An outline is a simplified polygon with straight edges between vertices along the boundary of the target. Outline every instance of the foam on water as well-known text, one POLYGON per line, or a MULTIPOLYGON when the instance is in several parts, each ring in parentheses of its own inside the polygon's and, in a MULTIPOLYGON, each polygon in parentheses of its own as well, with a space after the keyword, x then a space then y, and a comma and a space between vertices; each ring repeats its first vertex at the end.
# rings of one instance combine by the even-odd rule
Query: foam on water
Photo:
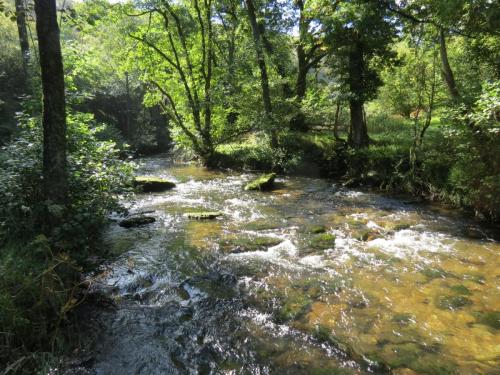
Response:
POLYGON ((374 248, 377 248, 383 251, 399 258, 414 257, 422 257, 421 253, 424 252, 440 253, 453 251, 453 247, 451 242, 452 238, 444 234, 435 232, 422 232, 411 229, 407 229, 398 231, 392 235, 388 235, 384 238, 378 238, 367 242, 367 246, 374 248))

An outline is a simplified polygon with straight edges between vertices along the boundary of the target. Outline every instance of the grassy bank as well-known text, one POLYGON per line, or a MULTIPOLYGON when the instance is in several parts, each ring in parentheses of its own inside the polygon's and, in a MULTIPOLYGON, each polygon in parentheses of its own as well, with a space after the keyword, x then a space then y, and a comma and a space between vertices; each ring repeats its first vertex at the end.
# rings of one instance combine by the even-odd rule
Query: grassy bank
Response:
POLYGON ((282 138, 280 151, 271 150, 258 135, 249 135, 241 142, 222 145, 218 147, 217 162, 219 167, 248 170, 272 170, 288 173, 311 172, 311 165, 315 165, 321 176, 340 180, 345 186, 373 188, 392 193, 406 193, 419 198, 446 203, 488 221, 498 221, 500 217, 500 183, 497 170, 498 164, 479 154, 474 155, 475 150, 464 150, 447 136, 448 129, 443 125, 439 117, 434 118, 425 136, 415 162, 411 161, 411 150, 413 143, 413 121, 395 117, 391 118, 374 116, 368 120, 371 145, 367 148, 356 150, 349 147, 345 141, 347 137, 345 130, 340 132, 340 140, 335 140, 332 130, 323 128, 313 129, 307 132, 287 132, 282 138))

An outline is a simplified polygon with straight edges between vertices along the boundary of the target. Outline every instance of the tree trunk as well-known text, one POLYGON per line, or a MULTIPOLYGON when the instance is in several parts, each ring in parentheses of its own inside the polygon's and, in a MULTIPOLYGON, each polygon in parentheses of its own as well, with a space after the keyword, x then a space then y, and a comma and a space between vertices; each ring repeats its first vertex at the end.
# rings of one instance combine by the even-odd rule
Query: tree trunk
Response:
POLYGON ((26 9, 24 4, 24 0, 15 0, 16 16, 16 20, 18 31, 19 39, 23 62, 24 77, 26 88, 28 88, 29 76, 28 70, 30 57, 29 42, 27 29, 26 22, 26 9))
POLYGON ((440 40, 440 51, 442 66, 442 75, 445 82, 448 88, 451 98, 455 101, 459 101, 460 97, 459 91, 458 91, 454 77, 453 72, 449 63, 447 52, 446 42, 444 30, 440 28, 439 42, 440 40))
POLYGON ((368 146, 369 141, 366 124, 363 113, 363 107, 364 103, 363 96, 363 77, 364 71, 363 52, 361 44, 358 42, 354 42, 349 57, 349 83, 351 96, 349 100, 350 112, 350 128, 348 140, 351 145, 356 148, 362 148, 368 146))
POLYGON ((155 129, 155 138, 158 152, 166 152, 170 148, 171 136, 170 138, 169 125, 170 121, 169 117, 162 115, 160 106, 149 107, 150 123, 155 129))
MULTIPOLYGON (((257 23, 255 8, 253 0, 245 0, 247 7, 249 20, 252 30, 257 60, 260 72, 262 93, 264 109, 267 121, 270 122, 272 118, 272 109, 269 86, 267 70, 265 59, 259 27, 257 23)), ((273 147, 277 146, 277 136, 272 124, 269 123, 266 125, 271 127, 271 146, 273 147)))
POLYGON ((336 141, 340 140, 340 137, 338 133, 339 121, 341 105, 340 99, 339 101, 337 101, 333 129, 333 134, 336 141))
POLYGON ((350 125, 349 142, 353 147, 358 148, 362 148, 368 146, 368 138, 366 124, 364 120, 363 111, 363 104, 361 101, 352 100, 351 99, 349 103, 350 107, 350 125))
MULTIPOLYGON (((65 206, 68 201, 68 191, 66 145, 66 125, 64 76, 60 42, 59 29, 57 21, 56 0, 35 0, 36 25, 39 49, 43 98, 43 177, 45 198, 49 204, 65 206)), ((49 214, 48 228, 52 229, 58 218, 53 214, 49 214)))
POLYGON ((304 13, 304 2, 301 0, 297 0, 296 4, 299 9, 299 39, 296 52, 297 52, 298 68, 297 74, 296 89, 296 95, 299 101, 300 101, 304 98, 306 90, 306 81, 308 69, 308 63, 304 45, 306 42, 307 29, 308 25, 305 18, 304 13))

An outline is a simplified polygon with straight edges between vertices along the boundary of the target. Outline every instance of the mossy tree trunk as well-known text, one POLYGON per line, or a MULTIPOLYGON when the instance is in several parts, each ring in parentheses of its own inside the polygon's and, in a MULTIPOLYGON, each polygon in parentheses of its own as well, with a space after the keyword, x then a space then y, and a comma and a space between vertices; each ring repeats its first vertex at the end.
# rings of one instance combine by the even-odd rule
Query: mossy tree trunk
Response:
MULTIPOLYGON (((49 205, 57 205, 65 207, 68 201, 68 180, 67 176, 65 90, 63 67, 60 43, 60 34, 57 19, 56 0, 35 0, 36 25, 39 48, 42 87, 43 95, 43 169, 44 195, 49 205)), ((53 214, 49 213, 47 225, 50 231, 57 223, 59 219, 53 214)), ((49 212, 53 212, 50 208, 49 212)))
POLYGON ((253 0, 245 0, 247 8, 248 17, 252 31, 256 56, 259 68, 263 102, 266 119, 268 123, 267 126, 271 127, 270 131, 271 139, 271 147, 277 147, 277 136, 273 124, 271 124, 272 116, 272 107, 267 69, 259 26, 257 22, 256 9, 253 0))
POLYGON ((29 91, 29 67, 30 55, 29 42, 26 21, 26 8, 23 0, 15 0, 16 18, 16 22, 18 31, 20 47, 22 55, 24 76, 24 81, 25 89, 29 91))
POLYGON ((349 100, 350 114, 350 128, 348 140, 351 145, 355 148, 362 148, 368 146, 369 142, 366 123, 363 113, 364 100, 363 98, 364 90, 363 83, 364 69, 363 50, 361 41, 357 40, 353 42, 348 58, 349 60, 349 83, 351 95, 349 100))

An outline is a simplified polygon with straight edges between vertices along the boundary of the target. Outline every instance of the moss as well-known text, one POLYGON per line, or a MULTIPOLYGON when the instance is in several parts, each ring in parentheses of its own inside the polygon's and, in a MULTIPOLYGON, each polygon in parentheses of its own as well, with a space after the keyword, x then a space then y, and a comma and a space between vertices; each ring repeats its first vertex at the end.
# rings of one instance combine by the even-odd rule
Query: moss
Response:
POLYGON ((147 216, 135 216, 137 217, 132 217, 122 220, 119 224, 121 227, 128 228, 136 227, 149 224, 155 222, 156 220, 155 218, 147 216))
POLYGON ((263 219, 259 219, 245 224, 243 228, 250 230, 256 230, 256 231, 272 229, 277 229, 282 227, 282 223, 272 221, 263 219))
POLYGON ((133 184, 144 192, 160 192, 172 189, 176 186, 173 182, 160 178, 156 177, 142 176, 136 176, 133 184))
POLYGON ((478 284, 483 285, 485 284, 485 278, 483 275, 479 274, 467 274, 462 277, 466 280, 468 280, 478 284))
POLYGON ((276 175, 275 173, 268 173, 270 174, 266 174, 262 175, 256 179, 251 181, 245 185, 245 190, 251 190, 268 191, 272 189, 274 185, 274 182, 276 175))
POLYGON ((227 252, 236 253, 267 250, 270 247, 275 246, 282 242, 282 240, 278 238, 272 237, 264 237, 258 236, 254 237, 244 236, 235 237, 229 238, 221 242, 220 244, 223 250, 227 252))
POLYGON ((392 369, 401 368, 412 369, 418 373, 442 375, 454 374, 456 370, 456 366, 451 362, 449 362, 434 353, 430 353, 424 350, 423 346, 416 343, 401 343, 403 344, 391 345, 386 345, 381 353, 380 352, 381 361, 385 362, 392 369))
POLYGON ((421 270, 419 271, 430 280, 440 278, 455 277, 454 275, 438 267, 436 268, 425 268, 421 270))
POLYGON ((472 294, 468 288, 463 285, 454 285, 449 288, 454 292, 459 295, 470 295, 472 294))
POLYGON ((463 296, 459 295, 460 296, 442 296, 438 298, 437 303, 436 305, 441 309, 456 310, 462 308, 466 306, 472 305, 472 301, 467 298, 463 296))
POLYGON ((292 320, 298 320, 305 316, 308 312, 310 308, 311 304, 311 300, 308 299, 303 296, 304 298, 295 299, 295 300, 288 301, 277 311, 275 316, 277 321, 281 323, 286 322, 292 320))
POLYGON ((307 232, 313 234, 318 234, 325 233, 326 231, 326 227, 322 225, 312 225, 307 228, 307 232))
POLYGON ((392 320, 402 326, 405 326, 415 322, 416 317, 412 314, 406 313, 398 313, 393 316, 392 320))
POLYGON ((327 233, 322 233, 315 235, 312 239, 309 246, 313 249, 317 250, 318 249, 322 250, 324 249, 333 248, 335 244, 335 237, 333 234, 327 233))
POLYGON ((303 293, 309 298, 313 300, 316 300, 324 294, 334 294, 338 292, 342 289, 342 280, 337 280, 329 278, 322 278, 318 276, 298 280, 291 285, 294 290, 297 290, 303 293))
POLYGON ((192 212, 184 214, 187 218, 191 219, 202 220, 211 220, 221 216, 222 214, 223 213, 217 211, 213 212, 207 211, 203 211, 201 212, 192 212))
POLYGON ((497 330, 500 330, 500 311, 493 311, 491 312, 480 312, 476 314, 478 323, 481 324, 488 326, 497 330))
POLYGON ((392 230, 397 231, 405 230, 410 228, 411 226, 410 224, 404 223, 400 223, 402 224, 397 224, 392 227, 392 230))

